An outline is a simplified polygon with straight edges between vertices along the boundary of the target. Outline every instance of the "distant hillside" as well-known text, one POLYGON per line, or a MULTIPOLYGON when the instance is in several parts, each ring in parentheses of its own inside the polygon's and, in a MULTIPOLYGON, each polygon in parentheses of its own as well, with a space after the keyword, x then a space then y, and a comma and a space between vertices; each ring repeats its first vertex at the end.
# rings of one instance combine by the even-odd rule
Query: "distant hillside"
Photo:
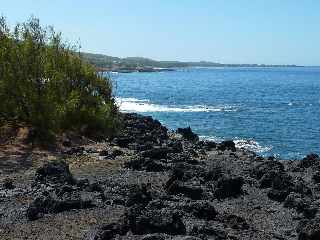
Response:
POLYGON ((210 62, 205 61, 195 62, 166 61, 157 61, 152 59, 140 57, 129 57, 123 58, 108 56, 109 55, 87 53, 83 52, 82 55, 83 59, 84 59, 90 63, 101 69, 115 71, 120 69, 125 70, 129 70, 129 71, 142 68, 168 68, 191 67, 266 67, 270 66, 275 67, 294 67, 297 65, 275 65, 253 64, 226 64, 210 62))

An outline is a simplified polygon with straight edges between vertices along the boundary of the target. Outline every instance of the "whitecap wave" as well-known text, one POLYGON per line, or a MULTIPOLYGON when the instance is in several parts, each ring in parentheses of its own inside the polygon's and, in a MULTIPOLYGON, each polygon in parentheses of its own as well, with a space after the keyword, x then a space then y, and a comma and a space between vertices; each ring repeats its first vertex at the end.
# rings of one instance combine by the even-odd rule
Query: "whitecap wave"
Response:
POLYGON ((199 138, 200 140, 209 141, 217 142, 218 143, 223 141, 223 138, 218 137, 214 136, 210 136, 200 135, 199 138))
POLYGON ((237 108, 233 106, 218 106, 212 107, 214 106, 200 105, 195 105, 189 106, 185 105, 179 106, 164 105, 154 104, 149 101, 150 100, 142 99, 144 100, 133 98, 116 98, 116 101, 120 111, 125 112, 141 112, 139 113, 146 112, 232 112, 237 111, 237 108))
MULTIPOLYGON (((237 148, 242 148, 247 150, 252 151, 256 153, 262 153, 269 152, 272 148, 273 147, 267 146, 263 146, 261 145, 257 142, 253 140, 235 138, 233 140, 237 148)), ((221 142, 225 139, 219 138, 221 137, 209 136, 199 136, 200 140, 205 140, 217 142, 221 142)))
POLYGON ((241 139, 235 139, 234 141, 237 148, 242 148, 258 153, 262 153, 270 151, 272 148, 273 147, 267 146, 263 146, 261 145, 257 142, 253 140, 241 139))

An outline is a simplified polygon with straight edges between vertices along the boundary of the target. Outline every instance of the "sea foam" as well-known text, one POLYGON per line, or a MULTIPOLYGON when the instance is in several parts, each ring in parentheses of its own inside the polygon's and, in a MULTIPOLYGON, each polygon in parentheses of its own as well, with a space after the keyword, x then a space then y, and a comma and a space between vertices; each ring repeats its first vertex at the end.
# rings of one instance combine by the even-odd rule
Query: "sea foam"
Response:
POLYGON ((120 111, 125 112, 141 112, 139 113, 148 112, 232 112, 237 111, 237 108, 233 106, 218 106, 196 105, 181 105, 177 106, 173 105, 163 105, 151 103, 150 101, 146 99, 126 98, 116 98, 117 105, 119 106, 120 111))
MULTIPOLYGON (((247 150, 252 151, 256 153, 265 153, 271 151, 272 147, 270 146, 263 146, 259 143, 253 140, 248 139, 244 139, 234 138, 233 140, 237 148, 242 148, 247 150)), ((221 142, 225 139, 219 138, 221 137, 209 136, 199 136, 201 140, 205 140, 217 142, 221 142)))

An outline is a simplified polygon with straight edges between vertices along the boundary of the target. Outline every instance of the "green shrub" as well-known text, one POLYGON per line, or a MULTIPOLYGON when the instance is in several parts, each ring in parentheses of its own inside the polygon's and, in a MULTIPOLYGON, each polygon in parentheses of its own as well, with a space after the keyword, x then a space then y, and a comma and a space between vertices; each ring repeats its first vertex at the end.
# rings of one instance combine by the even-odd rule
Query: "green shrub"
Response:
POLYGON ((0 118, 8 120, 22 121, 34 127, 39 137, 53 135, 68 130, 79 131, 86 128, 86 133, 93 135, 97 133, 101 134, 111 134, 115 131, 117 116, 117 109, 112 94, 112 85, 110 79, 98 74, 95 68, 81 59, 80 53, 77 53, 76 48, 62 41, 60 33, 56 33, 52 27, 42 27, 37 18, 31 18, 28 22, 16 25, 11 31, 3 17, 0 20, 0 118))

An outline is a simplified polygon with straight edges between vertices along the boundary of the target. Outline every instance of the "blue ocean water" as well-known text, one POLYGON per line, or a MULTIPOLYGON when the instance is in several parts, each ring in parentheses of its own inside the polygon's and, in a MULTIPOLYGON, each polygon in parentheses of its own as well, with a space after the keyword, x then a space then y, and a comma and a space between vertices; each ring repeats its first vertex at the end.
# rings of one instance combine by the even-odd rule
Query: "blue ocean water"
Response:
POLYGON ((121 111, 128 112, 137 112, 155 117, 168 127, 172 129, 189 126, 201 137, 218 141, 225 139, 234 139, 238 145, 255 151, 264 156, 275 155, 284 159, 298 159, 311 152, 320 153, 320 68, 312 67, 305 67, 301 68, 186 68, 171 72, 141 73, 110 73, 116 89, 115 94, 121 111))

